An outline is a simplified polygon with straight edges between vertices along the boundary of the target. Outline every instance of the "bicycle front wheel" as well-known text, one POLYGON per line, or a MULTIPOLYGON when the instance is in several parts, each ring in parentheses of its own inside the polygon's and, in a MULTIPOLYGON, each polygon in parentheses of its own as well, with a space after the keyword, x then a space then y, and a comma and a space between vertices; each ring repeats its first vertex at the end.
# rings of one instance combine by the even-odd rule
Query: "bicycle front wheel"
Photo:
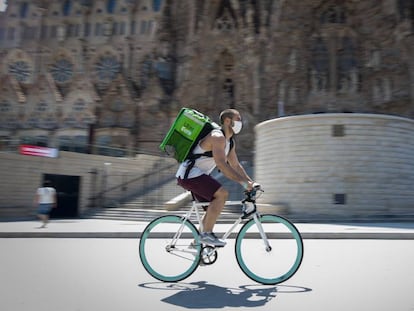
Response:
POLYGON ((141 237, 139 247, 139 253, 141 261, 144 267, 149 274, 160 281, 169 282, 176 282, 184 279, 191 275, 197 268, 200 260, 201 246, 198 242, 198 231, 194 225, 189 221, 175 215, 162 216, 150 222, 144 230, 141 237))
POLYGON ((300 234, 296 227, 286 219, 282 217, 274 215, 258 215, 252 219, 245 223, 238 234, 236 241, 235 248, 236 258, 240 268, 250 279, 263 284, 272 285, 284 282, 295 274, 301 264, 303 256, 303 242, 300 234))

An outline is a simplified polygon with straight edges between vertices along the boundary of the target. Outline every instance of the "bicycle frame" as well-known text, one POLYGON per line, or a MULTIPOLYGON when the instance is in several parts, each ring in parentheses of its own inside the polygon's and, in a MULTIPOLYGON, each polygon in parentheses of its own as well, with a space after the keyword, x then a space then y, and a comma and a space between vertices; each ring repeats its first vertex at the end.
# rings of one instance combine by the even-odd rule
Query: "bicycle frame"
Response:
MULTIPOLYGON (((174 236, 171 242, 171 246, 173 247, 181 236, 184 226, 184 221, 191 221, 191 218, 195 213, 197 222, 199 226, 199 231, 203 232, 202 215, 198 209, 209 204, 209 202, 197 202, 193 200, 192 205, 189 211, 182 217, 182 221, 181 225, 179 229, 174 236)), ((259 215, 257 211, 255 201, 254 204, 254 211, 248 215, 253 215, 253 218, 258 229, 260 235, 266 247, 266 251, 270 249, 270 244, 261 224, 259 220, 259 215)), ((227 231, 223 234, 222 239, 225 240, 230 236, 237 226, 241 224, 243 220, 248 219, 243 213, 235 221, 227 231)), ((225 206, 229 206, 242 205, 244 202, 234 201, 226 201, 225 206)))

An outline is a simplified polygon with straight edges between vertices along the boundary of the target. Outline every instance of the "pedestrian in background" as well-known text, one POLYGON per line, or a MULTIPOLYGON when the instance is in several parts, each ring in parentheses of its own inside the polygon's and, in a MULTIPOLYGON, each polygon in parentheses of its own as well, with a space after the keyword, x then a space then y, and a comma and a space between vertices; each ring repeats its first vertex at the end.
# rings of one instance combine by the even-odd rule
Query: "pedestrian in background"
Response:
POLYGON ((37 189, 35 200, 35 204, 38 208, 37 213, 38 218, 43 222, 40 228, 45 228, 49 220, 49 216, 52 208, 56 208, 57 204, 56 195, 56 190, 52 186, 51 181, 47 180, 43 182, 43 186, 37 189))

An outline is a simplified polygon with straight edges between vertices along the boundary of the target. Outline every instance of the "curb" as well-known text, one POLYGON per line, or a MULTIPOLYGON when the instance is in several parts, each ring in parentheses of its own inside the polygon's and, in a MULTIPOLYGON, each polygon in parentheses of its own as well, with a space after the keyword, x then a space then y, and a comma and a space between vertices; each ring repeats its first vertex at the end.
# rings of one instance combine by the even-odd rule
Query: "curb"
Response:
MULTIPOLYGON (((141 237, 142 232, 0 232, 0 238, 66 238, 70 239, 85 238, 93 239, 94 238, 101 239, 99 238, 115 239, 119 238, 124 239, 130 238, 137 239, 141 237)), ((301 232, 302 239, 362 239, 369 240, 373 239, 378 240, 414 240, 414 232, 301 232)), ((231 239, 235 239, 238 233, 232 233, 229 238, 231 239)), ((224 232, 215 232, 219 236, 224 235, 224 232)), ((160 234, 160 238, 168 236, 160 234)), ((284 238, 282 235, 280 238, 284 238)))

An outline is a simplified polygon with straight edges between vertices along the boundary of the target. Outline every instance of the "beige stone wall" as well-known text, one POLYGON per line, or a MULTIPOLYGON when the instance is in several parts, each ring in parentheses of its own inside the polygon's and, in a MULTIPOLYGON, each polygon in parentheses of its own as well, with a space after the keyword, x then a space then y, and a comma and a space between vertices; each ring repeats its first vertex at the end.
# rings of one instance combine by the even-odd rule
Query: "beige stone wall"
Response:
POLYGON ((288 205, 290 213, 305 216, 325 215, 338 216, 338 221, 345 217, 355 217, 371 215, 401 215, 414 212, 414 120, 386 115, 362 114, 319 114, 279 118, 264 122, 256 126, 256 178, 263 186, 266 192, 263 197, 264 203, 280 203, 288 205), (345 195, 345 204, 335 204, 335 195, 345 195))
POLYGON ((159 157, 147 155, 139 155, 133 158, 121 158, 66 152, 60 152, 58 158, 47 158, 7 153, 0 153, 0 174, 1 178, 0 195, 0 208, 31 208, 36 189, 41 185, 43 174, 55 174, 75 176, 80 176, 79 211, 81 213, 85 211, 90 203, 90 198, 101 191, 138 177, 152 170, 155 164, 161 162, 165 164, 170 163, 175 164, 175 159, 160 159, 159 157), (102 181, 106 173, 109 177, 106 182, 102 181), (89 173, 96 170, 96 175, 89 173), (110 163, 110 165, 105 165, 105 163, 110 163))

